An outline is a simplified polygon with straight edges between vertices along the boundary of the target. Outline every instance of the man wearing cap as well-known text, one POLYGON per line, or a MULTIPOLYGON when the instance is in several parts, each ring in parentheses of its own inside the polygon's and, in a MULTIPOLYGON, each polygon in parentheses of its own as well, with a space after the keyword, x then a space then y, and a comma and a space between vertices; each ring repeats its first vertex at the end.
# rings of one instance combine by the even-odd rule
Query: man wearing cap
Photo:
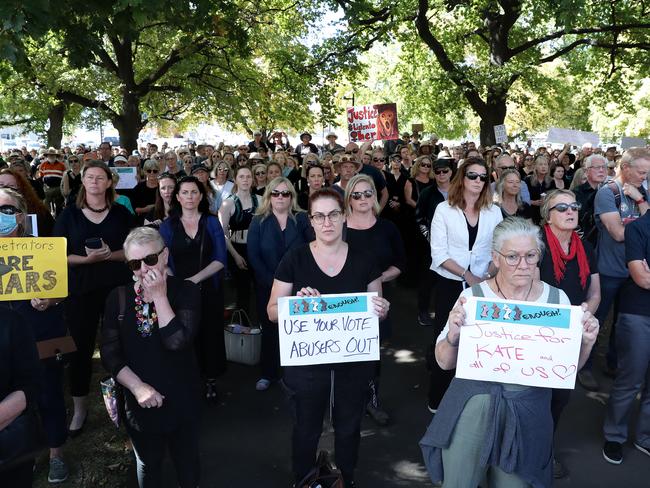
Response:
POLYGON ((300 164, 302 164, 303 157, 307 154, 311 153, 318 154, 318 150, 317 146, 311 143, 312 137, 310 133, 304 131, 300 136, 301 143, 296 146, 295 151, 300 164))
POLYGON ((44 203, 48 209, 54 208, 56 216, 62 210, 64 202, 60 187, 63 175, 66 169, 61 152, 53 147, 50 147, 44 155, 45 159, 41 163, 39 168, 42 179, 45 196, 44 203))
POLYGON ((327 143, 323 147, 323 152, 330 152, 331 154, 335 154, 344 151, 344 147, 336 142, 338 136, 333 132, 329 132, 326 137, 327 143))

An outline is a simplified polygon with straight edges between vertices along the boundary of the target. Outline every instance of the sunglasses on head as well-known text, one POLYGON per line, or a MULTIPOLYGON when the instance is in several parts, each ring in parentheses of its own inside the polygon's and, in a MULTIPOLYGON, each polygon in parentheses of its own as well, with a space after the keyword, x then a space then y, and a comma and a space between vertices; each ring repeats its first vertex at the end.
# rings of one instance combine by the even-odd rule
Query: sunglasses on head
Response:
POLYGON ((549 209, 549 212, 553 210, 555 210, 561 213, 565 213, 568 209, 570 209, 575 212, 579 211, 581 208, 581 204, 577 202, 574 202, 569 204, 565 203, 561 203, 557 204, 549 209))
POLYGON ((20 209, 12 205, 7 204, 5 205, 0 205, 0 213, 7 215, 14 215, 20 213, 21 213, 20 209))
POLYGON ((475 172, 469 172, 465 174, 465 177, 473 181, 479 178, 481 182, 486 182, 487 180, 487 174, 479 174, 475 172))
POLYGON ((136 271, 140 269, 143 261, 147 266, 154 266, 158 263, 159 259, 159 255, 163 252, 165 248, 162 248, 159 252, 148 255, 141 259, 133 259, 127 261, 127 265, 131 271, 136 271))
POLYGON ((434 174, 438 175, 445 174, 449 173, 451 170, 447 168, 442 168, 440 169, 436 169, 434 170, 434 174))
POLYGON ((159 170, 157 169, 148 169, 147 168, 146 173, 151 174, 155 174, 159 173, 159 170))
POLYGON ((367 199, 369 199, 374 195, 374 191, 369 189, 370 190, 352 192, 350 195, 355 200, 360 200, 363 196, 367 199))
POLYGON ((276 198, 282 196, 282 197, 287 198, 291 197, 291 192, 287 190, 282 191, 276 190, 274 190, 270 192, 271 196, 276 198))

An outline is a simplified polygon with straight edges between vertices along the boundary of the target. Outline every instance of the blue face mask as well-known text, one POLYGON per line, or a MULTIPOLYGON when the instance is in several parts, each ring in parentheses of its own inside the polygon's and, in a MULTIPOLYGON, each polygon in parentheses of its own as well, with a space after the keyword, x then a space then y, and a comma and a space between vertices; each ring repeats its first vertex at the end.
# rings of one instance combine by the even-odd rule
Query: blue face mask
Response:
POLYGON ((10 234, 17 228, 18 224, 16 219, 16 215, 8 215, 0 212, 0 236, 6 236, 10 234))

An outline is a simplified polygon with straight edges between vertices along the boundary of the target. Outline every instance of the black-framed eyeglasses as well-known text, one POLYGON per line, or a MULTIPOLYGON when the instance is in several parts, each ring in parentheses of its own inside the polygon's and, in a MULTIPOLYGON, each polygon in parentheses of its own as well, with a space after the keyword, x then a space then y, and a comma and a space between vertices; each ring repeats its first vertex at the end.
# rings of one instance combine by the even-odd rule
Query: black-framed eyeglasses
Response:
POLYGON ((140 269, 143 261, 147 266, 154 266, 158 263, 160 254, 165 250, 164 246, 159 252, 148 255, 141 259, 133 259, 127 261, 127 265, 131 271, 136 271, 140 269))
POLYGON ((14 215, 20 213, 21 213, 20 209, 12 205, 8 204, 4 205, 0 205, 0 213, 7 215, 14 215))
POLYGON ((374 191, 370 189, 367 189, 369 190, 352 192, 350 195, 354 200, 359 200, 363 197, 367 198, 365 199, 370 199, 374 195, 374 191))
POLYGON ((451 171, 449 168, 444 168, 440 169, 435 169, 434 172, 435 175, 447 174, 448 173, 451 171))
POLYGON ((503 256, 505 260, 508 265, 514 267, 519 266, 523 258, 528 265, 534 265, 538 263, 540 258, 540 254, 538 250, 529 250, 526 254, 522 255, 512 252, 513 253, 504 254, 498 251, 496 251, 499 255, 503 256))
POLYGON ((329 223, 336 224, 342 218, 343 212, 339 210, 333 210, 327 214, 319 213, 312 214, 310 217, 317 225, 323 225, 326 218, 331 222, 329 223))
POLYGON ((274 190, 270 192, 270 194, 271 196, 276 198, 281 196, 284 198, 288 198, 292 196, 291 192, 287 190, 282 191, 278 190, 274 190))
POLYGON ((473 181, 479 178, 481 182, 486 182, 488 178, 486 173, 480 174, 479 174, 475 172, 469 172, 465 174, 465 177, 473 181))
POLYGON ((553 210, 555 210, 561 213, 565 213, 566 211, 570 209, 575 212, 578 212, 581 208, 581 204, 578 202, 574 202, 570 203, 560 203, 550 208, 549 207, 549 212, 553 210))

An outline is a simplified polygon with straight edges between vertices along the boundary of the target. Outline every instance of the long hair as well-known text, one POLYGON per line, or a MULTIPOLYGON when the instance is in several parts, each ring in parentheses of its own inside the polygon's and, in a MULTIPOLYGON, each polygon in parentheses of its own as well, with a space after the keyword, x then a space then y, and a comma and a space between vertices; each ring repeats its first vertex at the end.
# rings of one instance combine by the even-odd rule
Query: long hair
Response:
MULTIPOLYGON (((516 175, 520 182, 520 185, 523 184, 521 180, 521 176, 517 170, 513 169, 504 170, 496 184, 495 191, 495 199, 497 203, 501 204, 503 201, 503 197, 505 182, 506 178, 511 175, 516 175)), ((515 196, 515 200, 518 208, 521 208, 523 203, 519 192, 515 196)))
POLYGON ((413 179, 418 175, 421 165, 424 160, 428 161, 431 166, 430 166, 428 175, 429 179, 433 179, 435 176, 433 170, 433 161, 431 156, 427 155, 423 155, 416 158, 410 170, 410 175, 413 179))
MULTIPOLYGON (((104 171, 109 181, 113 182, 114 176, 112 172, 104 162, 99 160, 91 160, 85 162, 81 173, 82 179, 82 184, 77 195, 76 204, 79 209, 83 209, 87 206, 86 195, 86 191, 83 183, 83 179, 88 169, 93 168, 99 168, 104 171)), ((110 210, 117 196, 113 185, 110 185, 105 192, 105 204, 110 210)))
MULTIPOLYGON (((161 195, 160 190, 160 182, 165 179, 169 179, 173 181, 175 186, 177 186, 177 182, 176 177, 169 173, 163 173, 158 179, 158 188, 156 194, 156 199, 154 208, 153 215, 154 220, 164 220, 167 216, 165 213, 164 201, 161 195)), ((171 208, 171 201, 170 203, 170 210, 171 208)))
POLYGON ((20 173, 10 168, 5 168, 0 171, 0 175, 7 174, 11 175, 15 178, 18 187, 17 192, 24 198, 27 208, 28 213, 33 213, 41 216, 50 215, 49 211, 42 201, 40 199, 31 185, 28 180, 23 177, 20 173))
POLYGON ((291 193, 291 203, 289 215, 293 219, 295 214, 302 211, 298 206, 297 201, 297 194, 293 185, 286 177, 277 177, 267 184, 265 190, 258 208, 255 215, 260 215, 264 219, 272 214, 271 198, 271 192, 275 190, 280 185, 284 182, 288 189, 291 193))
MULTIPOLYGON (((478 165, 486 170, 486 175, 489 175, 487 166, 483 159, 475 157, 470 157, 465 159, 463 164, 459 167, 457 172, 452 179, 448 193, 448 202, 450 206, 464 209, 467 204, 464 197, 464 186, 465 176, 470 166, 474 165, 478 165)), ((492 200, 489 180, 484 183, 483 188, 475 204, 474 210, 479 211, 492 205, 492 200)))
POLYGON ((209 214, 209 204, 207 192, 204 185, 194 176, 185 176, 178 181, 171 198, 169 216, 177 219, 181 217, 182 213, 182 208, 177 198, 183 184, 195 184, 202 196, 197 209, 202 214, 209 214))
POLYGON ((534 164, 532 174, 532 182, 536 184, 539 180, 538 178, 537 167, 538 161, 543 160, 547 163, 549 170, 544 178, 544 183, 546 187, 550 186, 553 180, 550 175, 551 174, 550 167, 550 162, 548 157, 543 154, 539 154, 534 160, 534 164))
POLYGON ((372 204, 373 214, 378 215, 380 211, 380 206, 377 200, 377 192, 373 180, 370 176, 363 174, 358 174, 351 178, 347 185, 345 190, 344 201, 346 215, 352 215, 352 210, 350 202, 351 200, 351 195, 354 191, 354 187, 358 184, 364 182, 368 184, 374 193, 372 204))

